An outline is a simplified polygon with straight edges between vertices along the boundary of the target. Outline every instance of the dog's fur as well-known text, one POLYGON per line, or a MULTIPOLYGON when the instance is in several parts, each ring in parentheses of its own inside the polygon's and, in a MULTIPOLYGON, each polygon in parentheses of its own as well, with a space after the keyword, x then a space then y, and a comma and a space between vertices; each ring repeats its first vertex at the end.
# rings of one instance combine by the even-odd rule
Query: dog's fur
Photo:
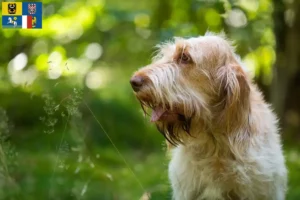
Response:
POLYGON ((287 171, 281 145, 280 137, 278 133, 277 120, 269 106, 264 100, 263 96, 251 79, 229 41, 222 35, 208 33, 204 36, 186 39, 176 37, 174 41, 159 45, 158 55, 153 58, 153 63, 138 70, 131 79, 138 77, 142 78, 143 83, 135 93, 145 112, 152 109, 152 116, 151 121, 155 123, 160 131, 165 137, 171 150, 171 160, 169 166, 169 177, 173 191, 173 199, 179 200, 284 200, 287 187, 287 171))

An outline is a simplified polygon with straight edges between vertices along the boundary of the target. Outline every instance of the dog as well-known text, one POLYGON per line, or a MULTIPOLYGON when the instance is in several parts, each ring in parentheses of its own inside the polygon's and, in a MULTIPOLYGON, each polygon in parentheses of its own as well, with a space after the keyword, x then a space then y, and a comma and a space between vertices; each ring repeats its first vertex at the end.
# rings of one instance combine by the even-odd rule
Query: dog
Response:
POLYGON ((207 32, 204 36, 194 37, 185 39, 178 37, 172 41, 159 45, 157 54, 153 59, 152 64, 143 67, 134 73, 130 80, 131 86, 145 113, 151 115, 151 120, 166 139, 170 150, 171 157, 168 170, 174 200, 284 200, 287 189, 287 171, 283 154, 280 136, 278 132, 277 118, 268 104, 264 101, 264 97, 252 80, 247 70, 236 53, 232 43, 226 38, 225 34, 218 34, 207 32))

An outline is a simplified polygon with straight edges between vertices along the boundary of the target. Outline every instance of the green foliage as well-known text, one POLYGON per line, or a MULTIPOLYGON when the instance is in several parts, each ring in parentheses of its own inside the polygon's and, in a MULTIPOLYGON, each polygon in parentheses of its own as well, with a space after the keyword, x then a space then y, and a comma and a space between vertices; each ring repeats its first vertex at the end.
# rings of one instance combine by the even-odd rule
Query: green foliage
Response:
POLYGON ((17 162, 17 154, 14 148, 9 141, 8 141, 10 137, 9 130, 9 125, 8 118, 5 111, 0 106, 0 120, 1 118, 0 125, 0 178, 0 199, 8 199, 13 198, 18 196, 19 189, 15 181, 12 177, 11 175, 16 171, 16 167, 18 167, 17 162))

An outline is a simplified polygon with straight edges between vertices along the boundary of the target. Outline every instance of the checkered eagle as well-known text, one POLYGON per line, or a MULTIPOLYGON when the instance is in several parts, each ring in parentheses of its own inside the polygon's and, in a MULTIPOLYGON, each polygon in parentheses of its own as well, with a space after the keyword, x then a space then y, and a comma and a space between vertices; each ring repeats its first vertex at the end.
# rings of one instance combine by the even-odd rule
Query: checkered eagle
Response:
POLYGON ((28 6, 28 13, 31 14, 35 14, 36 12, 36 4, 34 3, 29 3, 28 6))

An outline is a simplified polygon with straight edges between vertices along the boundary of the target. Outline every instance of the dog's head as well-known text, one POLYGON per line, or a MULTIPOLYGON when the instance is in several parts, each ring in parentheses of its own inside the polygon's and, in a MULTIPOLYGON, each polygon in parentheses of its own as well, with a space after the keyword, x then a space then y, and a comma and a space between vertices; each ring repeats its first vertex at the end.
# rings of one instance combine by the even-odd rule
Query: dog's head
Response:
POLYGON ((223 131, 229 132, 237 128, 243 124, 246 119, 243 112, 249 109, 250 80, 242 68, 238 58, 235 54, 232 46, 224 37, 209 33, 204 36, 189 39, 177 38, 173 41, 160 45, 158 53, 154 58, 151 64, 140 69, 132 76, 130 82, 137 98, 140 102, 145 113, 151 110, 151 121, 155 123, 160 131, 172 144, 183 143, 186 137, 198 137, 194 133, 205 131, 223 131), (197 130, 190 131, 193 127, 195 123, 197 130))
POLYGON ((8 13, 11 14, 15 14, 16 12, 17 7, 16 3, 8 3, 8 13))

